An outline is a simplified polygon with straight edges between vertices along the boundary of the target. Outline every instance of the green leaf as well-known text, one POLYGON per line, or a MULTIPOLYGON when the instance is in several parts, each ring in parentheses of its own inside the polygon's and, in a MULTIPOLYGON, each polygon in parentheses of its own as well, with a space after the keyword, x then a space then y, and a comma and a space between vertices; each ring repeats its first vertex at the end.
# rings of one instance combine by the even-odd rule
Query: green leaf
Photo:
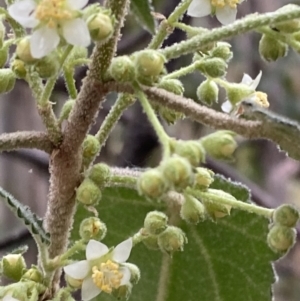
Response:
POLYGON ((152 34, 156 33, 155 32, 156 22, 152 14, 153 10, 153 8, 151 4, 153 2, 150 0, 132 0, 131 3, 131 10, 138 20, 145 28, 147 30, 152 34))
POLYGON ((50 243, 50 238, 49 233, 46 233, 42 225, 42 220, 35 215, 37 214, 32 213, 29 207, 22 204, 9 193, 2 188, 0 186, 0 196, 6 200, 6 202, 11 210, 15 215, 17 218, 21 220, 33 236, 34 235, 38 235, 43 243, 51 244, 50 243))

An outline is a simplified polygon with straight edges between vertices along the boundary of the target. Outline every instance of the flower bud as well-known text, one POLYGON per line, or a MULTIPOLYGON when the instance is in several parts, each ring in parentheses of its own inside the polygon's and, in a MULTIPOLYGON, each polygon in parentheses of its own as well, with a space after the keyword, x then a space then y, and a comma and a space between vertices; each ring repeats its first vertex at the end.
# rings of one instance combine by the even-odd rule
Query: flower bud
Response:
POLYGON ((159 248, 158 241, 158 237, 155 235, 147 235, 143 240, 144 245, 149 249, 152 250, 158 250, 159 248))
POLYGON ((19 59, 14 59, 11 64, 10 66, 12 70, 17 78, 24 79, 26 76, 27 72, 26 70, 24 61, 23 61, 19 59))
POLYGON ((262 35, 261 39, 259 43, 259 53, 261 57, 265 60, 269 62, 278 60, 278 59, 286 56, 288 51, 288 45, 274 38, 267 35, 262 35))
POLYGON ((222 130, 206 136, 200 139, 201 143, 208 155, 209 155, 214 158, 222 160, 231 160, 233 154, 237 147, 237 142, 232 138, 236 135, 233 131, 222 130))
POLYGON ((195 167, 199 165, 200 163, 205 161, 205 151, 200 142, 198 141, 176 141, 174 152, 177 155, 186 159, 190 162, 191 165, 195 167))
POLYGON ((126 262, 125 262, 121 264, 123 265, 121 266, 126 267, 130 270, 130 283, 133 284, 137 284, 139 282, 140 278, 140 269, 134 264, 126 262))
POLYGON ((83 143, 83 163, 86 167, 91 162, 98 153, 100 150, 100 144, 98 140, 95 136, 91 135, 87 135, 83 143))
POLYGON ((196 94, 197 94, 197 98, 205 104, 209 106, 210 106, 217 102, 218 100, 218 96, 219 90, 218 86, 214 81, 207 79, 201 83, 197 89, 196 94))
POLYGON ((153 198, 158 198, 160 197, 167 191, 168 187, 167 181, 165 179, 162 173, 157 169, 151 169, 146 171, 140 176, 140 177, 137 184, 139 193, 146 196, 153 198))
POLYGON ((0 93, 6 93, 11 91, 14 87, 16 79, 14 72, 10 69, 0 69, 0 93))
POLYGON ((135 67, 133 62, 130 58, 129 56, 118 56, 120 57, 113 58, 113 59, 109 68, 109 73, 112 77, 114 79, 119 82, 131 82, 135 80, 135 67))
POLYGON ((30 48, 30 42, 29 37, 24 37, 26 38, 21 39, 17 45, 16 50, 17 57, 21 60, 26 63, 32 63, 36 61, 36 59, 32 56, 30 48))
POLYGON ((226 70, 228 66, 224 60, 220 58, 206 58, 199 62, 198 70, 204 74, 205 75, 213 78, 217 78, 222 77, 226 74, 226 70))
POLYGON ((217 57, 222 59, 227 63, 232 59, 233 55, 232 51, 230 50, 231 46, 229 43, 225 42, 217 42, 216 48, 212 49, 211 54, 212 57, 217 57))
POLYGON ((70 112, 71 112, 76 101, 75 99, 70 99, 66 101, 63 106, 60 113, 59 120, 61 123, 63 120, 67 120, 70 114, 70 112))
POLYGON ((206 211, 211 219, 214 221, 216 221, 216 220, 224 217, 230 215, 231 210, 231 206, 227 205, 220 204, 209 202, 203 202, 206 209, 206 211))
POLYGON ((20 254, 8 254, 2 258, 2 274, 6 277, 11 279, 15 281, 19 281, 21 278, 26 268, 26 265, 24 257, 20 254))
POLYGON ((47 79, 57 74, 60 67, 60 61, 57 53, 56 52, 52 52, 52 53, 38 60, 34 66, 35 70, 41 78, 46 79, 47 79))
POLYGON ((157 211, 153 211, 148 213, 144 221, 144 227, 147 233, 148 233, 151 235, 157 235, 163 232, 167 227, 168 217, 162 212, 157 211))
POLYGON ((177 95, 183 95, 184 91, 184 87, 182 83, 182 82, 177 79, 165 79, 163 78, 157 85, 157 87, 165 90, 169 92, 171 92, 177 95))
POLYGON ((66 65, 73 65, 76 60, 86 59, 88 56, 88 51, 86 47, 80 46, 73 46, 73 48, 71 52, 68 56, 66 60, 66 65))
POLYGON ((293 228, 288 227, 280 225, 274 224, 269 231, 267 238, 267 241, 270 248, 274 251, 278 253, 284 254, 295 244, 296 240, 296 230, 293 228))
MULTIPOLYGON (((5 46, 1 48, 0 51, 0 68, 3 68, 5 65, 7 61, 8 57, 8 47, 5 47, 5 46)), ((1 25, 1 21, 0 23, 1 25)))
POLYGON ((187 244, 187 238, 185 234, 180 228, 173 226, 169 226, 167 229, 158 236, 158 243, 159 247, 162 252, 165 252, 171 255, 173 253, 177 251, 183 251, 184 245, 186 242, 187 244))
POLYGON ((105 183, 107 183, 110 179, 111 174, 110 167, 107 165, 103 163, 98 163, 94 165, 93 165, 89 173, 89 177, 94 183, 100 187, 103 187, 105 183))
POLYGON ((91 180, 87 178, 88 179, 84 179, 84 180, 77 189, 76 192, 76 199, 81 203, 85 205, 96 205, 101 199, 102 195, 101 191, 97 185, 91 180))
POLYGON ((194 182, 194 187, 200 189, 207 189, 211 184, 214 180, 214 172, 206 168, 198 167, 197 166, 196 170, 194 182))
POLYGON ((112 18, 107 14, 100 12, 98 14, 94 15, 91 16, 87 21, 89 31, 92 39, 97 42, 106 42, 112 35, 114 30, 114 26, 112 18))
POLYGON ((273 221, 278 224, 282 226, 291 227, 291 228, 296 226, 296 225, 299 220, 299 210, 297 210, 294 206, 287 204, 283 204, 274 210, 273 217, 273 221))
POLYGON ((5 39, 6 30, 4 25, 2 21, 0 21, 0 48, 3 47, 4 37, 5 39))
POLYGON ((105 224, 99 218, 95 217, 90 217, 85 219, 81 222, 80 227, 79 233, 81 238, 86 242, 92 239, 99 241, 100 241, 105 237, 107 232, 107 228, 105 224))
POLYGON ((168 123, 166 124, 172 125, 176 123, 176 121, 177 121, 184 118, 185 117, 183 113, 177 112, 173 110, 163 106, 159 106, 159 109, 158 109, 160 116, 168 123))
POLYGON ((132 290, 132 284, 128 284, 120 286, 117 288, 113 289, 111 294, 117 299, 120 300, 128 300, 131 294, 132 290))
POLYGON ((65 279, 68 285, 72 288, 76 289, 80 289, 82 286, 83 280, 79 279, 76 279, 70 276, 65 273, 65 279))
POLYGON ((43 283, 43 279, 44 280, 42 272, 36 267, 32 267, 23 274, 22 279, 23 280, 29 280, 33 281, 37 283, 43 283))
POLYGON ((180 214, 181 218, 187 222, 193 224, 197 224, 200 222, 204 221, 206 218, 206 210, 202 203, 198 200, 192 196, 186 195, 183 203, 181 207, 180 214))
POLYGON ((193 174, 191 165, 188 160, 182 157, 175 155, 170 158, 167 159, 162 162, 161 167, 163 174, 166 179, 173 184, 175 188, 179 189, 183 189, 185 188, 192 183, 193 179, 193 174))

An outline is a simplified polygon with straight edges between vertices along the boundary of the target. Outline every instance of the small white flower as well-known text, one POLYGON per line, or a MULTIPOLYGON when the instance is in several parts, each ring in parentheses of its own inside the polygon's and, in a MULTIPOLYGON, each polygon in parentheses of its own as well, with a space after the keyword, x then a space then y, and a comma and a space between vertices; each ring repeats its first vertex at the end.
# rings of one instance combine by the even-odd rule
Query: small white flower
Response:
POLYGON ((7 8, 11 17, 21 24, 24 27, 33 28, 33 32, 30 41, 30 45, 31 53, 34 58, 41 58, 47 55, 58 46, 61 36, 71 45, 87 47, 91 41, 87 25, 83 19, 79 17, 79 10, 85 6, 88 2, 88 0, 41 0, 37 1, 31 0, 18 0, 7 8))
POLYGON ((215 14, 220 23, 225 24, 223 25, 229 24, 235 21, 237 12, 237 5, 243 2, 245 0, 193 0, 188 9, 187 14, 193 17, 203 17, 211 14, 215 14))
POLYGON ((111 293, 113 289, 117 288, 120 286, 129 284, 131 275, 130 271, 127 267, 120 265, 128 259, 132 248, 132 239, 130 238, 117 245, 113 250, 109 250, 107 246, 100 242, 94 240, 90 240, 86 249, 86 259, 69 265, 64 267, 64 272, 71 277, 78 280, 82 280, 82 300, 86 301, 90 300, 102 292, 111 293))

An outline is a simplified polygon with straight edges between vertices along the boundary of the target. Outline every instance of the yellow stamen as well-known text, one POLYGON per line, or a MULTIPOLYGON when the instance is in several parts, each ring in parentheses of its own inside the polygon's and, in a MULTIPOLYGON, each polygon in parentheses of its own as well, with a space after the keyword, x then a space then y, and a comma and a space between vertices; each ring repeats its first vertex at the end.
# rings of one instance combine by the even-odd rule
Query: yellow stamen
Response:
POLYGON ((267 108, 269 107, 269 103, 267 98, 267 94, 263 92, 259 91, 258 91, 256 92, 255 93, 255 97, 254 101, 259 105, 262 107, 267 108))
POLYGON ((232 8, 236 8, 238 3, 241 1, 239 0, 211 0, 211 5, 216 8, 223 8, 226 6, 224 5, 228 5, 232 8))
POLYGON ((120 286, 123 275, 120 271, 119 268, 119 264, 115 263, 110 260, 106 261, 108 262, 102 263, 101 262, 100 266, 94 266, 92 269, 93 275, 92 273, 92 278, 95 285, 103 291, 107 293, 111 293, 113 288, 117 288, 120 286))

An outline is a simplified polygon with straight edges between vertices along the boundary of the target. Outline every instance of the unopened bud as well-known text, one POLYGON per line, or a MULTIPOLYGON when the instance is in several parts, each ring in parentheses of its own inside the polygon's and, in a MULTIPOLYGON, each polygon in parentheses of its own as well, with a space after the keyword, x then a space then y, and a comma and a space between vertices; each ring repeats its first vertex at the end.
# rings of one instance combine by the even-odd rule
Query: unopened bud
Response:
POLYGON ((95 136, 91 135, 87 135, 83 143, 83 164, 87 166, 94 158, 98 153, 100 150, 100 144, 98 140, 95 136))
POLYGON ((159 113, 162 118, 168 123, 166 124, 172 125, 176 123, 176 121, 177 121, 184 118, 185 116, 183 113, 179 112, 177 112, 169 108, 163 106, 159 106, 159 113))
POLYGON ((131 294, 132 290, 132 284, 129 283, 129 284, 119 286, 118 288, 113 289, 111 294, 117 299, 120 300, 128 300, 131 294))
POLYGON ((280 41, 279 40, 267 35, 262 35, 261 39, 259 43, 259 53, 261 57, 265 60, 269 62, 278 60, 278 59, 286 56, 288 51, 288 45, 280 41))
POLYGON ((112 36, 114 29, 114 23, 111 17, 107 14, 100 12, 99 13, 90 17, 87 22, 89 31, 92 39, 97 42, 105 42, 112 36))
POLYGON ((17 78, 24 79, 26 76, 27 72, 26 70, 24 61, 23 61, 19 59, 14 59, 11 64, 11 68, 12 70, 15 74, 17 78))
POLYGON ((157 169, 151 169, 147 171, 146 171, 142 174, 138 180, 138 185, 137 183, 139 194, 147 196, 153 198, 158 198, 162 196, 167 190, 168 189, 168 185, 166 180, 161 172, 157 169))
POLYGON ((26 265, 24 257, 20 254, 8 254, 2 258, 2 274, 6 277, 16 281, 19 281, 25 271, 26 267, 26 265))
POLYGON ((297 210, 294 206, 287 204, 283 204, 274 210, 273 217, 273 221, 283 226, 294 228, 299 220, 299 210, 297 210))
POLYGON ((189 223, 196 224, 205 220, 207 215, 206 214, 206 210, 202 203, 198 200, 192 196, 186 195, 180 211, 180 215, 182 219, 189 223))
POLYGON ((118 56, 120 57, 113 58, 113 59, 109 68, 109 73, 112 77, 114 79, 119 82, 131 82, 135 80, 135 67, 133 62, 129 56, 118 56))
POLYGON ((210 77, 215 78, 223 77, 226 73, 227 67, 228 67, 226 63, 223 59, 219 58, 207 58, 205 59, 204 59, 199 63, 198 70, 204 74, 205 75, 210 77))
POLYGON ((125 267, 129 269, 130 273, 130 283, 133 284, 137 284, 139 282, 140 278, 140 269, 134 264, 126 262, 124 262, 123 264, 122 262, 122 267, 125 267))
POLYGON ((144 245, 149 249, 152 250, 158 250, 159 248, 158 241, 158 237, 155 235, 147 235, 143 240, 144 245))
POLYGON ((222 130, 206 136, 200 139, 201 143, 208 155, 209 155, 214 158, 222 160, 231 160, 233 154, 237 147, 237 142, 232 138, 236 135, 233 131, 222 130))
POLYGON ((214 180, 214 173, 210 170, 206 168, 201 167, 197 167, 196 170, 194 181, 194 187, 200 189, 207 189, 211 184, 214 180))
POLYGON ((81 238, 85 241, 89 241, 90 239, 94 239, 98 241, 102 240, 105 236, 107 232, 107 228, 105 224, 99 218, 95 217, 90 217, 85 219, 81 222, 80 227, 79 233, 81 238))
POLYGON ((110 167, 107 165, 103 163, 98 163, 94 165, 93 165, 89 173, 89 178, 96 184, 100 187, 103 187, 105 183, 106 183, 109 181, 111 174, 110 167))
POLYGON ((71 52, 67 58, 65 64, 68 65, 73 65, 77 59, 78 60, 84 59, 88 57, 88 51, 86 47, 80 46, 73 46, 73 48, 71 52))
POLYGON ((0 68, 3 68, 5 65, 7 61, 8 57, 8 48, 9 47, 5 46, 1 48, 0 51, 0 68))
POLYGON ((218 100, 218 96, 219 90, 218 86, 214 81, 207 79, 201 83, 197 89, 196 93, 199 100, 209 106, 210 106, 217 102, 218 100))
POLYGON ((225 42, 217 42, 217 44, 215 48, 211 50, 211 56, 220 58, 224 60, 224 61, 228 63, 231 59, 233 56, 233 54, 231 50, 230 51, 231 46, 229 43, 225 42))
POLYGON ((6 68, 8 69, 0 69, 0 93, 5 93, 9 92, 14 88, 16 79, 14 72, 10 69, 6 68))
POLYGON ((184 91, 184 87, 182 83, 182 82, 177 79, 162 79, 157 85, 157 87, 165 90, 169 92, 171 92, 177 95, 183 95, 184 91))
POLYGON ((187 244, 187 238, 185 234, 180 228, 173 226, 169 226, 165 231, 158 236, 158 244, 162 252, 165 252, 171 255, 175 252, 178 251, 183 251, 184 245, 186 242, 187 244))
POLYGON ((151 235, 157 235, 163 232, 167 227, 168 217, 162 212, 157 211, 153 211, 148 213, 144 221, 144 227, 147 233, 148 233, 151 235))
POLYGON ((75 99, 70 99, 66 101, 63 106, 60 113, 59 120, 61 123, 63 120, 67 120, 73 108, 76 101, 75 99))
POLYGON ((293 228, 288 227, 277 224, 274 224, 269 231, 267 238, 267 241, 270 248, 274 251, 278 253, 284 254, 295 244, 296 240, 296 230, 293 228))
POLYGON ((37 283, 43 283, 43 279, 44 280, 42 272, 36 267, 32 267, 23 274, 22 279, 23 280, 29 280, 33 281, 37 283))
POLYGON ((205 151, 203 147, 199 141, 176 141, 174 152, 176 154, 186 159, 190 162, 191 165, 195 167, 199 165, 200 163, 205 161, 205 151))
POLYGON ((100 189, 92 180, 88 179, 84 179, 84 180, 77 189, 76 192, 76 199, 81 203, 85 205, 95 205, 101 200, 102 194, 100 189))
POLYGON ((36 59, 32 56, 30 48, 30 41, 28 37, 24 37, 26 38, 21 39, 17 45, 16 50, 17 57, 21 60, 26 63, 32 63, 36 61, 36 59))
POLYGON ((34 66, 35 70, 41 78, 46 79, 47 79, 57 74, 60 67, 60 61, 57 53, 56 52, 52 52, 52 53, 38 60, 34 66))

